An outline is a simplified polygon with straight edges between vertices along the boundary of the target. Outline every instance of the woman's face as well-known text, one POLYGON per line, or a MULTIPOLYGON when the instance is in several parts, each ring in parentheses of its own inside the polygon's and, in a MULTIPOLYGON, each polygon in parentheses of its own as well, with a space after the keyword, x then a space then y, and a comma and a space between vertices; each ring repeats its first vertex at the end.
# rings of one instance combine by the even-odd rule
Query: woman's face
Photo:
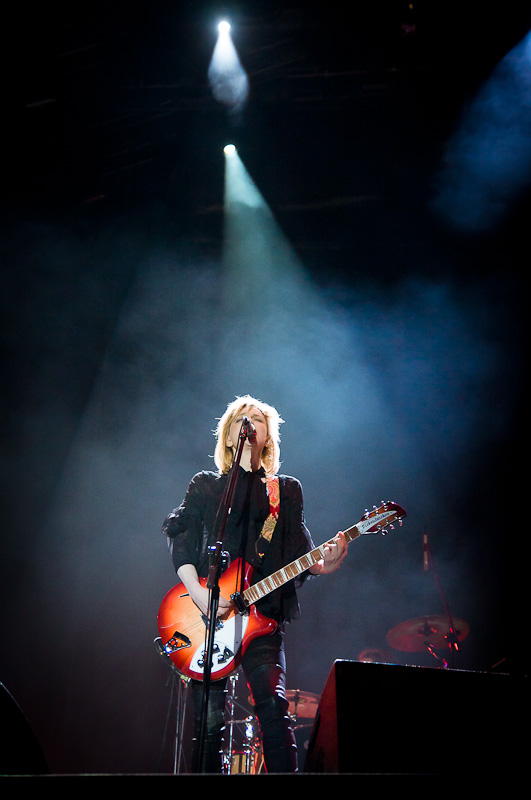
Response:
MULTIPOLYGON (((238 444, 243 418, 245 416, 252 422, 256 431, 256 445, 261 453, 265 445, 268 435, 267 420, 263 413, 253 407, 244 407, 234 418, 229 428, 227 439, 227 444, 229 447, 236 448, 238 444)), ((244 447, 249 447, 252 445, 247 437, 244 447)))

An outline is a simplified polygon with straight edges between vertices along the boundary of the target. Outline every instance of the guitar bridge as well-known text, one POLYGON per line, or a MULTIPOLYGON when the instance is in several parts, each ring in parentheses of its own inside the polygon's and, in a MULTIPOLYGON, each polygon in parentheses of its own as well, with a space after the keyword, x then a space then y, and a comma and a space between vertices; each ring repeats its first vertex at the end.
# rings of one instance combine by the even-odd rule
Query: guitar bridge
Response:
POLYGON ((187 636, 176 631, 170 639, 163 646, 164 651, 168 656, 182 649, 188 648, 192 645, 191 640, 187 636))
MULTIPOLYGON (((215 622, 214 628, 215 632, 221 630, 224 626, 223 627, 223 622, 221 619, 217 618, 215 622)), ((209 628, 209 622, 207 616, 203 614, 201 614, 201 618, 204 624, 207 629, 209 628)))

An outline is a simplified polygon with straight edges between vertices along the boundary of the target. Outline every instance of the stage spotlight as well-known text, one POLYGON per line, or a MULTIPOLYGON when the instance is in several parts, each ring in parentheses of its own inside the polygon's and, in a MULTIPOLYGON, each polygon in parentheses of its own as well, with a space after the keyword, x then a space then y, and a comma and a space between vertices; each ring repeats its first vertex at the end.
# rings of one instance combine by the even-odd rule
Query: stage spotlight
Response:
POLYGON ((247 99, 249 88, 248 78, 241 64, 235 47, 230 34, 231 25, 227 22, 223 21, 218 23, 218 35, 208 70, 208 78, 214 97, 233 112, 237 113, 242 109, 247 99))
POLYGON ((225 155, 230 156, 234 156, 236 153, 236 149, 235 145, 231 144, 227 144, 224 148, 224 151, 225 155))

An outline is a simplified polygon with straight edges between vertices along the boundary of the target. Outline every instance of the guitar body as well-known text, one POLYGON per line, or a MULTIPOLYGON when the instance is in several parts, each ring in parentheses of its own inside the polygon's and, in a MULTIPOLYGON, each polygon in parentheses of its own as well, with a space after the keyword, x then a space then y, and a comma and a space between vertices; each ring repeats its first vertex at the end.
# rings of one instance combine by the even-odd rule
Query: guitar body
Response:
MULTIPOLYGON (((253 568, 245 564, 243 587, 240 583, 242 560, 235 560, 223 574, 219 582, 221 595, 228 599, 238 592, 245 612, 240 614, 234 606, 216 621, 211 680, 221 680, 236 670, 250 642, 255 638, 273 633, 277 627, 277 623, 258 612, 255 604, 264 596, 313 566, 325 556, 326 542, 257 583, 251 584, 253 568)), ((184 584, 180 583, 172 588, 163 599, 158 613, 158 627, 164 651, 184 677, 203 680, 204 674, 203 660, 207 643, 206 620, 189 596, 184 584)), ((359 523, 343 531, 347 544, 362 535, 381 533, 385 534, 389 525, 396 520, 400 523, 407 513, 394 502, 387 502, 372 511, 366 511, 359 523)), ((207 579, 203 578, 200 583, 205 587, 207 579)))
MULTIPOLYGON (((203 681, 204 669, 203 665, 207 636, 206 620, 189 595, 184 584, 180 583, 169 590, 162 601, 157 618, 159 632, 165 651, 179 672, 186 677, 203 681)), ((211 669, 211 681, 221 680, 236 670, 250 642, 255 638, 273 633, 277 626, 276 622, 264 616, 252 604, 246 613, 241 614, 233 607, 217 619, 214 640, 213 662, 211 669)), ((228 600, 239 588, 242 563, 239 559, 233 562, 220 578, 220 594, 228 600)), ((246 565, 243 590, 249 587, 253 571, 252 567, 246 565)), ((207 578, 200 578, 201 585, 206 585, 207 578)))

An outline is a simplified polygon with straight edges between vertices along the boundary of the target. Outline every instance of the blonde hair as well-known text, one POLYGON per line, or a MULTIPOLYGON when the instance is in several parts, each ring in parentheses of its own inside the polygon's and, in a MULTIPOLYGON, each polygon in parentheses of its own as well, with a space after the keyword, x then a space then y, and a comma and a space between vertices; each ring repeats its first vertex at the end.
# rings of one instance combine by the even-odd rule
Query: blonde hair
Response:
POLYGON ((275 408, 249 395, 235 397, 237 398, 228 405, 222 417, 219 419, 215 434, 217 441, 214 456, 214 461, 220 473, 224 474, 228 472, 233 460, 233 449, 226 444, 230 427, 235 418, 246 408, 253 407, 262 413, 266 419, 268 436, 262 455, 262 464, 267 476, 271 477, 277 473, 280 467, 280 426, 284 421, 275 408))

